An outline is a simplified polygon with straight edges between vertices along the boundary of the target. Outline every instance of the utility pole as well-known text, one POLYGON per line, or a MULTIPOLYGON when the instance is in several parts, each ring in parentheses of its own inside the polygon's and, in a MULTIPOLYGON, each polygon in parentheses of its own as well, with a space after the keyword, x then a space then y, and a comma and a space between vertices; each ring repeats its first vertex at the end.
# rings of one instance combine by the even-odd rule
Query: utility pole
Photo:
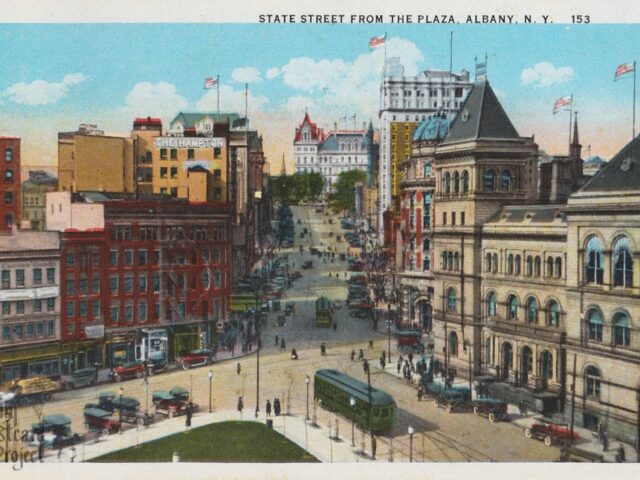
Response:
POLYGON ((574 353, 573 363, 572 380, 571 403, 571 413, 570 432, 571 436, 570 441, 571 445, 573 442, 574 425, 575 415, 575 394, 576 378, 577 358, 577 354, 574 353))

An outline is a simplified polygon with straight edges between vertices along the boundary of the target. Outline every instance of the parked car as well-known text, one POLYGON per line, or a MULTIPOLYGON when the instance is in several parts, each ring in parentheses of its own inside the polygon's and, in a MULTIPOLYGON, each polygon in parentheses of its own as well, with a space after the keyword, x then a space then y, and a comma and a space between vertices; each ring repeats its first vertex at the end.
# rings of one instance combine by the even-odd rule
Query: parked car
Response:
POLYGON ((163 352, 151 352, 147 360, 147 363, 149 374, 152 375, 159 372, 168 370, 169 366, 166 354, 163 352))
POLYGON ((152 418, 140 410, 140 403, 136 398, 119 395, 112 391, 100 391, 98 398, 97 408, 115 413, 122 422, 133 423, 142 426, 147 425, 152 418))
POLYGON ((293 313, 294 311, 294 304, 292 303, 287 303, 285 307, 285 315, 289 315, 293 313))
POLYGON ((118 366, 113 369, 113 377, 114 381, 120 381, 126 378, 143 378, 145 370, 145 366, 143 362, 139 361, 135 361, 133 362, 129 362, 118 366))
POLYGON ((478 397, 472 402, 473 406, 473 411, 476 416, 480 415, 487 416, 490 423, 500 420, 503 420, 507 418, 507 403, 498 399, 487 397, 478 397))
POLYGON ((279 315, 277 318, 276 323, 278 327, 281 327, 286 326, 286 319, 284 315, 279 315))
POLYGON ((71 419, 65 415, 59 414, 45 415, 40 422, 32 424, 31 434, 32 440, 30 444, 35 446, 39 445, 41 438, 45 447, 51 449, 57 449, 66 447, 78 443, 82 440, 82 436, 71 432, 71 419))
POLYGON ((112 433, 119 431, 121 426, 120 422, 114 418, 112 412, 101 409, 92 403, 85 405, 83 413, 88 430, 97 431, 106 436, 112 433))
POLYGON ((195 366, 206 365, 213 363, 214 354, 213 350, 209 349, 198 349, 191 351, 179 358, 178 363, 181 364, 183 369, 188 369, 195 366))
POLYGON ((550 446, 557 442, 563 442, 577 439, 579 436, 577 432, 572 432, 569 426, 565 423, 546 418, 537 418, 531 426, 525 428, 524 433, 525 437, 540 439, 544 441, 545 445, 550 446))
MULTIPOLYGON (((154 406, 155 413, 166 415, 170 418, 185 413, 188 402, 188 393, 186 399, 180 390, 178 392, 174 386, 171 391, 159 391, 153 392, 152 399, 154 406)), ((198 408, 197 404, 192 404, 192 411, 197 410, 198 408)))
POLYGON ((92 367, 90 368, 78 369, 70 375, 62 377, 64 389, 69 390, 95 385, 97 381, 97 374, 98 370, 92 367))

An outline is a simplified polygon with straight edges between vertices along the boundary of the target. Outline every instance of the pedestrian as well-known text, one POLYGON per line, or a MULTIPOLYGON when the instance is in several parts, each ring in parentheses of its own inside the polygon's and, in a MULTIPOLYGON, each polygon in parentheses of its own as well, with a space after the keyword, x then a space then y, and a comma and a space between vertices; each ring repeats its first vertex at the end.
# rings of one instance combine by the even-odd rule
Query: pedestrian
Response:
POLYGON ((402 364, 401 360, 398 360, 397 365, 397 374, 399 375, 401 370, 402 364))
POLYGON ((375 460, 376 456, 377 442, 375 436, 372 436, 371 440, 371 444, 372 458, 373 459, 375 460))
POLYGON ((283 337, 280 342, 280 347, 282 351, 285 351, 286 347, 285 341, 283 337))
POLYGON ((58 451, 57 456, 58 462, 61 462, 62 454, 62 448, 58 448, 58 451))
POLYGON ((369 340, 369 343, 368 344, 370 349, 374 348, 373 347, 373 340, 369 340))
POLYGON ((45 450, 44 439, 44 435, 40 433, 39 437, 38 446, 38 458, 41 463, 43 462, 45 450))
POLYGON ((242 416, 242 412, 244 407, 243 402, 242 396, 239 396, 238 399, 237 405, 237 409, 241 416, 242 416))
POLYGON ((274 412, 275 416, 279 416, 281 412, 280 400, 276 397, 274 400, 273 404, 274 412))
POLYGON ((418 388, 417 395, 418 401, 421 401, 424 393, 422 384, 421 386, 420 384, 418 388))
POLYGON ((336 331, 337 329, 337 322, 333 322, 333 330, 336 331))
POLYGON ((355 350, 352 350, 351 353, 350 358, 353 363, 355 356, 355 350))
POLYGON ((193 403, 189 400, 186 406, 185 411, 186 419, 185 421, 186 433, 189 433, 191 426, 192 422, 193 408, 193 403))
POLYGON ((359 355, 358 360, 362 360, 364 357, 363 349, 359 349, 359 355))
POLYGON ((70 452, 70 459, 71 463, 74 463, 76 456, 76 449, 75 447, 71 447, 70 452))
POLYGON ((266 416, 269 417, 270 417, 271 413, 271 403, 269 399, 267 399, 266 404, 266 416))
POLYGON ((603 437, 603 428, 601 423, 599 422, 598 422, 596 427, 596 431, 598 436, 598 438, 602 443, 603 437))
POLYGON ((603 447, 603 451, 606 452, 608 451, 609 442, 608 439, 606 432, 607 431, 603 431, 603 436, 602 441, 603 447))
POLYGON ((412 363, 413 359, 413 354, 411 351, 408 355, 409 363, 412 363))
POLYGON ((278 346, 279 342, 279 336, 277 335, 275 335, 275 345, 278 346))
POLYGON ((241 365, 239 361, 237 364, 236 372, 237 370, 237 375, 240 375, 241 371, 241 365))
POLYGON ((365 359, 363 363, 363 370, 366 375, 369 370, 369 364, 367 360, 365 359))
POLYGON ((626 453, 623 444, 619 444, 615 458, 617 463, 622 463, 626 462, 626 453))

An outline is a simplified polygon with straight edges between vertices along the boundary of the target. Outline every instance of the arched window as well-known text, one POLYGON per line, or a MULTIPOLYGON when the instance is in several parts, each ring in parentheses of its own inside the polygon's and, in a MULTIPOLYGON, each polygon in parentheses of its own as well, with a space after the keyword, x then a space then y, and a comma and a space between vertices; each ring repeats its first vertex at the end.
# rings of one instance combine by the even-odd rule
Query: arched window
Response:
POLYGON ((558 327, 560 319, 560 309, 558 304, 555 300, 551 300, 548 304, 547 311, 547 325, 551 327, 558 327))
POLYGON ((533 258, 532 256, 528 256, 526 260, 526 276, 532 276, 533 270, 533 258))
POLYGON ((13 158, 13 152, 11 148, 6 148, 5 151, 5 158, 6 162, 12 162, 13 158))
POLYGON ((537 323, 538 315, 538 305, 537 301, 534 297, 530 297, 526 303, 526 319, 528 323, 537 323))
POLYGON ((449 194, 450 192, 450 176, 449 172, 446 172, 444 175, 444 192, 445 194, 449 194))
POLYGON ((619 236, 614 242, 612 251, 613 251, 612 261, 614 269, 614 273, 613 277, 614 285, 625 288, 629 288, 633 286, 633 262, 631 252, 632 251, 630 242, 628 237, 624 236, 619 236))
POLYGON ((545 276, 549 277, 553 276, 553 267, 554 263, 553 261, 553 257, 549 256, 547 259, 546 264, 546 269, 545 276))
POLYGON ((448 258, 447 253, 445 250, 442 254, 442 268, 443 270, 447 270, 448 268, 448 258))
POLYGON ((468 171, 464 170, 462 176, 462 192, 466 194, 469 190, 469 175, 468 171))
POLYGON ((630 344, 630 322, 628 314, 625 312, 618 312, 613 316, 614 336, 614 345, 628 347, 630 344))
POLYGON ((453 259, 454 258, 453 262, 454 264, 453 270, 455 271, 459 271, 460 270, 459 253, 455 251, 453 259))
POLYGON ((498 256, 497 253, 495 253, 493 254, 492 263, 492 271, 493 273, 497 273, 498 269, 498 264, 499 264, 498 260, 498 256))
POLYGON ((591 309, 587 314, 588 332, 589 340, 602 341, 603 331, 603 323, 601 315, 598 309, 591 309))
POLYGON ((560 257, 556 257, 555 262, 555 274, 556 278, 561 278, 562 276, 562 258, 560 257))
POLYGON ((451 331, 449 335, 449 355, 452 356, 458 356, 458 339, 457 335, 455 331, 451 331))
POLYGON ((460 190, 459 191, 460 185, 460 179, 459 174, 456 170, 453 175, 453 192, 457 194, 460 190))
POLYGON ((600 394, 601 375, 600 371, 597 367, 593 366, 588 366, 585 370, 585 392, 586 396, 599 398, 600 394))
POLYGON ((515 258, 515 275, 518 276, 521 274, 521 259, 520 255, 516 255, 515 258))
POLYGON ((601 241, 597 236, 593 235, 588 238, 585 251, 585 276, 587 283, 603 284, 604 263, 603 246, 601 241))
POLYGON ((511 189, 511 183, 512 179, 511 176, 511 172, 506 169, 502 171, 500 178, 500 186, 501 190, 508 191, 511 189))
POLYGON ((492 317, 496 316, 497 300, 495 292, 492 292, 488 295, 487 300, 487 316, 492 317))
POLYGON ((519 303, 518 298, 514 295, 510 295, 507 300, 507 318, 510 320, 517 320, 517 318, 519 303))
POLYGON ((513 254, 509 254, 507 258, 507 273, 510 275, 512 275, 514 271, 514 259, 513 254))
POLYGON ((495 190, 496 176, 495 172, 493 169, 490 169, 486 170, 483 176, 483 182, 484 190, 493 191, 495 190))
POLYGON ((451 270, 454 268, 454 257, 453 252, 449 251, 448 254, 448 269, 451 270))
POLYGON ((536 256, 535 258, 534 267, 534 272, 536 277, 539 277, 541 274, 541 258, 540 256, 536 256))
POLYGON ((13 177, 14 179, 13 172, 11 169, 7 169, 5 173, 5 182, 8 183, 13 183, 13 177))
POLYGON ((491 272, 492 268, 492 257, 491 253, 487 253, 486 256, 485 272, 491 272))
POLYGON ((451 287, 447 291, 447 307, 449 311, 456 311, 457 307, 457 297, 455 289, 451 287))

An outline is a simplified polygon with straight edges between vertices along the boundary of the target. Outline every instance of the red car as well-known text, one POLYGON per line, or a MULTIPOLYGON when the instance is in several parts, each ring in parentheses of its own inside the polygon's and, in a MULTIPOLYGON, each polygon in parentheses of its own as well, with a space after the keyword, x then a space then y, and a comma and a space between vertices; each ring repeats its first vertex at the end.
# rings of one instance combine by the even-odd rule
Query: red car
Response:
POLYGON ((574 431, 572 433, 569 427, 566 423, 560 423, 550 419, 546 419, 542 418, 535 421, 532 426, 525 428, 524 433, 526 438, 531 438, 542 439, 547 446, 551 446, 555 442, 563 442, 578 439, 579 435, 574 431))
POLYGON ((144 362, 136 361, 123 364, 114 368, 114 376, 113 374, 114 381, 120 381, 125 378, 143 378, 145 370, 144 362))
POLYGON ((213 362, 214 354, 213 350, 209 349, 198 349, 190 352, 181 357, 178 361, 182 366, 185 370, 195 366, 207 365, 213 362))

